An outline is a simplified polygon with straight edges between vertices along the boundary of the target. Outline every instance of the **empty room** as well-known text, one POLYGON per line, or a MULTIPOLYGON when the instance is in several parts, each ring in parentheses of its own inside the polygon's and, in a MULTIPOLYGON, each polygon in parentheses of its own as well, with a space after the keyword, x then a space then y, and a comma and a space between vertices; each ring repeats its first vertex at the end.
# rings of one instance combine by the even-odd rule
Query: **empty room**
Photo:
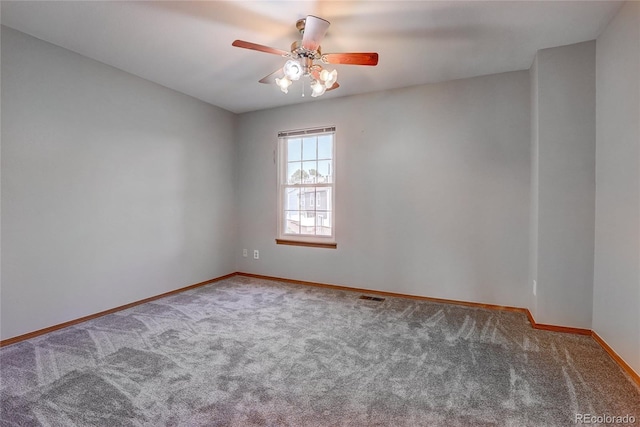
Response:
POLYGON ((640 425, 640 1, 324 1, 1 1, 0 124, 0 426, 509 426, 640 425))

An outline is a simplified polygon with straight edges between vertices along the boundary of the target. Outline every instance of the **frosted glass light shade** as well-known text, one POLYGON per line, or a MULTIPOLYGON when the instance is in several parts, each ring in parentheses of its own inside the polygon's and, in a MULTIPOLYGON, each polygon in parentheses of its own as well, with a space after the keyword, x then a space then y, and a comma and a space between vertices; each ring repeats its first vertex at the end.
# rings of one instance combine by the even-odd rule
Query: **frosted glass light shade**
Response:
POLYGON ((287 93, 288 93, 288 88, 292 83, 293 82, 286 77, 281 78, 283 79, 277 78, 275 79, 276 83, 280 88, 282 92, 287 93))
POLYGON ((290 59, 285 64, 283 70, 285 74, 290 80, 295 81, 299 80, 303 73, 303 69, 301 65, 298 61, 290 59))
POLYGON ((311 96, 313 97, 317 97, 322 95, 325 93, 326 89, 325 85, 320 82, 316 80, 314 80, 311 84, 312 92, 311 96))
POLYGON ((337 70, 334 69, 334 70, 330 72, 325 69, 323 69, 320 74, 320 77, 324 82, 326 89, 330 89, 336 83, 337 79, 337 70))

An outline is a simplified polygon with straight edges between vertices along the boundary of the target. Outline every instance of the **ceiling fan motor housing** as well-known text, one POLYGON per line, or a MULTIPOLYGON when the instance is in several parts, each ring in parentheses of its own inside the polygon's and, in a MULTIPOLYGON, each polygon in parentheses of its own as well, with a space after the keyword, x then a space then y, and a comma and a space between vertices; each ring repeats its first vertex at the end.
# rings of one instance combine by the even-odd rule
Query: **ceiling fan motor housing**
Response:
POLYGON ((295 58, 305 57, 315 59, 320 59, 322 55, 320 45, 315 51, 311 51, 303 47, 301 41, 294 41, 291 45, 291 56, 295 58))

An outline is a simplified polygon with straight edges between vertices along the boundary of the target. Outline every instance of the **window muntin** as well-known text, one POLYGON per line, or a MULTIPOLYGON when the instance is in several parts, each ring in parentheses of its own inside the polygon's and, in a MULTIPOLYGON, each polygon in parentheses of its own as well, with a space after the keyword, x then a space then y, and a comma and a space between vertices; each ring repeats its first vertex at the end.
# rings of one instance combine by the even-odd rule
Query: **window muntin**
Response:
POLYGON ((335 243, 334 207, 335 195, 335 127, 327 128, 285 132, 279 134, 278 150, 279 154, 278 199, 278 239, 300 242, 323 243, 335 243))

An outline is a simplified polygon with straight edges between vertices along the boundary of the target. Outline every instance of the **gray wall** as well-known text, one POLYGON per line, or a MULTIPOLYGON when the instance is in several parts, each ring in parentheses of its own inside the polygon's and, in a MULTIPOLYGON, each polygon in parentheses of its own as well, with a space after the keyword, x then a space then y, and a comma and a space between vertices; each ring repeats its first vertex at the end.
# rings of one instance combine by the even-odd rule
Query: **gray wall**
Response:
POLYGON ((536 235, 532 236, 531 243, 534 252, 531 279, 537 281, 537 294, 533 302, 535 321, 542 323, 591 329, 593 284, 595 173, 595 41, 539 50, 532 71, 535 105, 533 117, 538 126, 532 130, 534 179, 532 187, 532 217, 537 217, 536 235))
MULTIPOLYGON (((2 314, 2 276, 1 272, 2 268, 1 264, 2 256, 2 195, 1 174, 2 166, 2 133, 0 130, 0 336, 1 338, 2 314)), ((2 129, 2 108, 1 104, 2 94, 2 87, 1 82, 0 84, 0 129, 2 129)), ((1 53, 2 31, 0 31, 0 82, 2 78, 2 66, 1 53)), ((1 20, 1 15, 2 5, 0 1, 0 18, 1 20)))
POLYGON ((234 153, 233 138, 234 116, 230 113, 16 31, 2 27, 2 209, 2 339, 7 338, 104 310, 234 271, 233 168, 234 153))
POLYGON ((237 271, 427 296, 519 306, 525 306, 528 263, 529 189, 530 185, 529 130, 530 124, 529 79, 527 71, 522 71, 330 100, 245 114, 239 117, 237 140, 238 157, 237 182, 239 233, 236 255, 237 271), (322 125, 337 125, 337 203, 336 222, 338 246, 337 250, 276 245, 276 168, 273 155, 278 131, 322 125), (242 248, 261 250, 261 260, 241 257, 242 248))
POLYGON ((597 115, 595 265, 593 315, 593 329, 640 374, 640 2, 627 2, 597 40, 597 115))
POLYGON ((537 281, 538 257, 538 200, 539 178, 538 174, 539 160, 539 140, 538 130, 539 126, 538 83, 538 58, 537 54, 529 71, 530 75, 531 128, 530 130, 531 144, 531 180, 530 198, 529 261, 529 287, 527 293, 528 307, 534 318, 537 318, 537 285, 534 289, 534 282, 537 281))

